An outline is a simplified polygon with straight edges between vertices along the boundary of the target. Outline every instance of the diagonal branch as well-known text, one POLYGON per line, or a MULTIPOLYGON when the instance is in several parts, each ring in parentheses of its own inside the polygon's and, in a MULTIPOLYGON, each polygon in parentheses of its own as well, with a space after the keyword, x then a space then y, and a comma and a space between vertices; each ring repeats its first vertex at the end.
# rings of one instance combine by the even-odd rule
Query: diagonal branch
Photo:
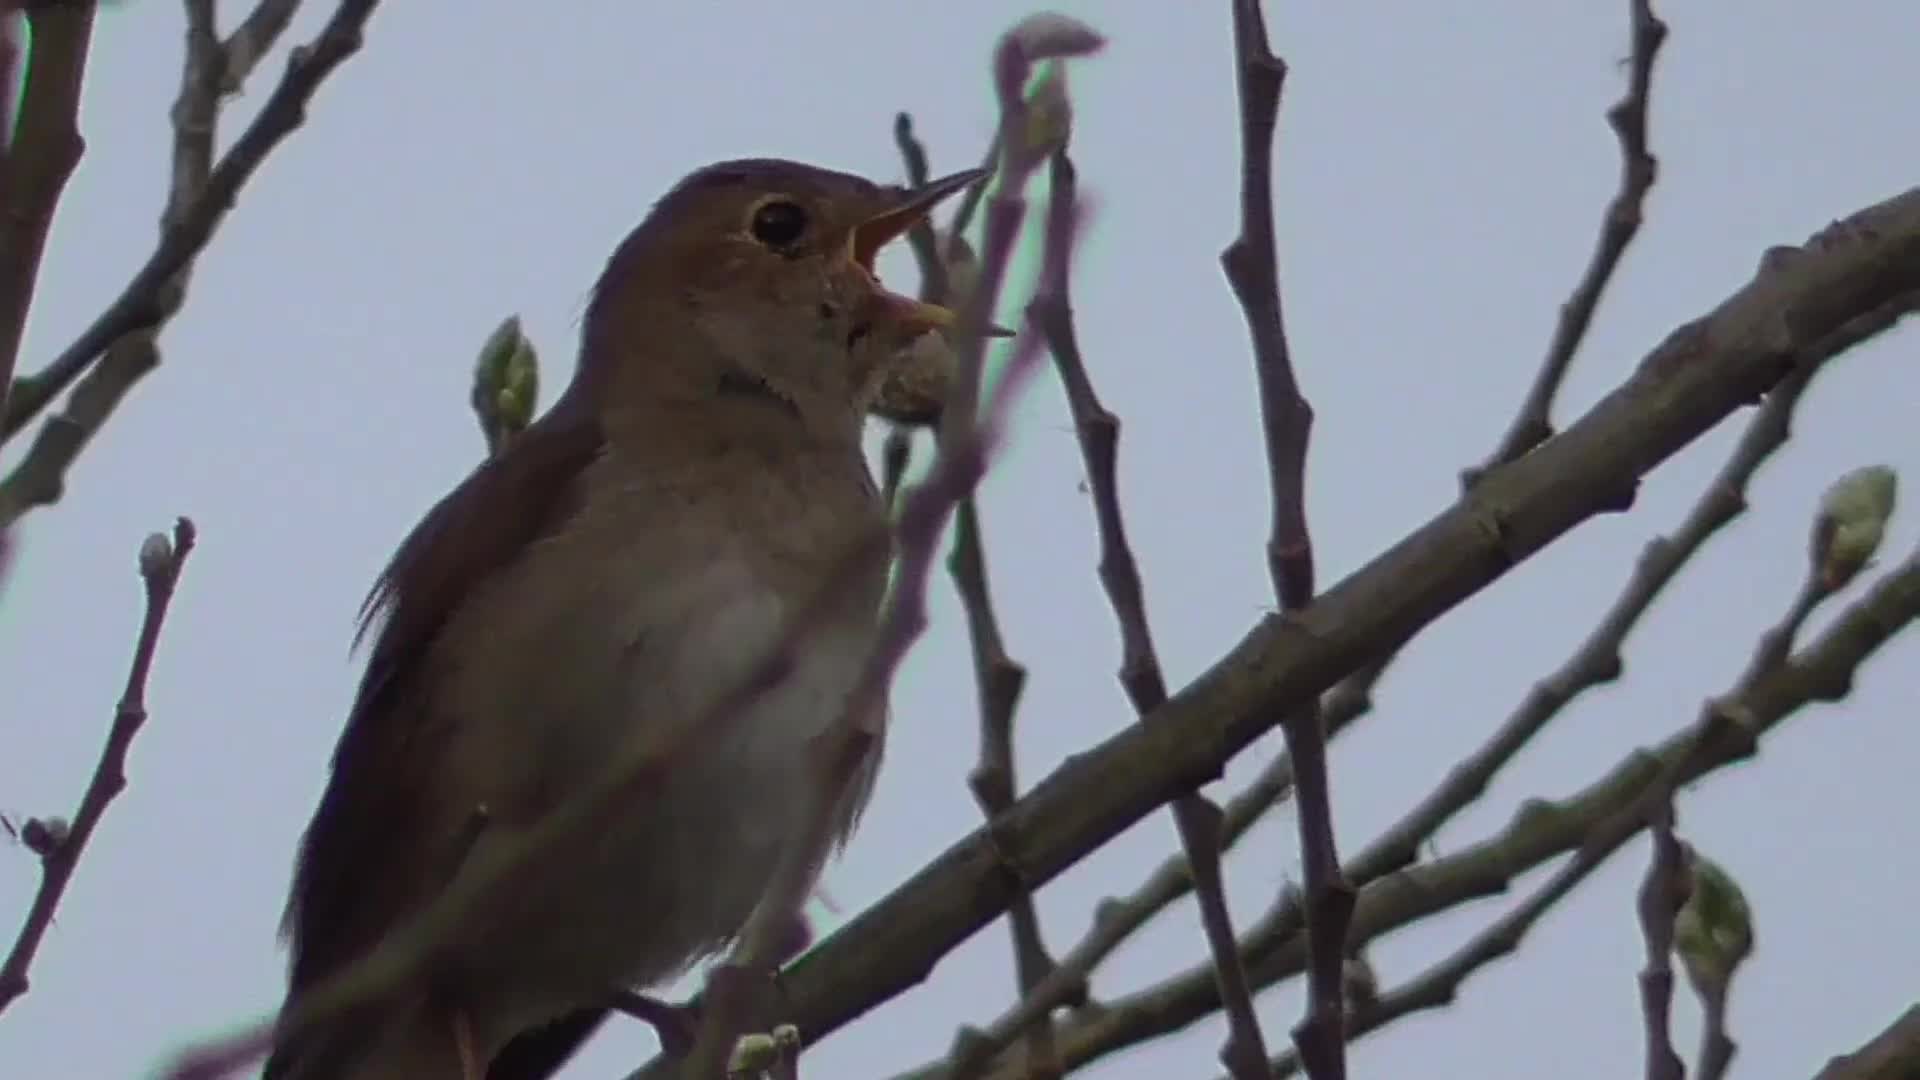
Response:
POLYGON ((161 533, 149 536, 139 551, 139 567, 146 593, 145 613, 126 683, 100 757, 70 826, 52 838, 42 854, 42 879, 16 941, 0 968, 0 1012, 29 989, 29 969, 87 844, 111 802, 127 784, 125 765, 130 745, 147 719, 145 692, 158 641, 180 574, 197 538, 193 523, 184 517, 177 520, 171 542, 161 533))
POLYGON ((1631 46, 1628 89, 1624 98, 1607 111, 1607 121, 1618 139, 1621 158, 1620 183, 1604 214, 1594 252, 1571 296, 1562 306, 1547 353, 1513 421, 1486 461, 1462 474, 1469 487, 1489 469, 1520 456, 1553 434, 1551 415, 1554 400, 1621 258, 1642 225, 1645 197, 1656 179, 1657 163, 1649 149, 1648 124, 1651 79, 1654 63, 1667 35, 1667 27, 1651 10, 1650 0, 1629 0, 1631 46))

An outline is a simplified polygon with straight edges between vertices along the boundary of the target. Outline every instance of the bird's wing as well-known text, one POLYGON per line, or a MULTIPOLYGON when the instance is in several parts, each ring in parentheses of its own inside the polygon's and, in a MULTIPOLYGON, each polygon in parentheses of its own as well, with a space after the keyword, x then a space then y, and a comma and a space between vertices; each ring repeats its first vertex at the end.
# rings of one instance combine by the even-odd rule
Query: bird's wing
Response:
POLYGON ((422 728, 428 716, 419 689, 424 658, 455 607, 470 591, 578 512, 582 500, 574 479, 602 451, 604 439, 592 412, 568 395, 493 458, 477 468, 414 527, 376 583, 362 612, 362 635, 378 623, 366 671, 334 756, 330 779, 300 849, 283 928, 291 943, 290 998, 358 958, 418 902, 416 862, 425 841, 409 825, 425 818, 436 733, 422 728))

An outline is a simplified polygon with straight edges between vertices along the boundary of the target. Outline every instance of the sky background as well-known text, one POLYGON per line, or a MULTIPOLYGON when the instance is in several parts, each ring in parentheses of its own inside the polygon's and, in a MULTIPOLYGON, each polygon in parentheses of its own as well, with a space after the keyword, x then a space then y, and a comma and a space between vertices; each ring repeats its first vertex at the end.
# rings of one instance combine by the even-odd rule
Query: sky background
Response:
MULTIPOLYGON (((64 504, 30 519, 0 611, 0 811, 70 814, 104 736, 140 617, 139 539, 187 512, 201 528, 148 689, 152 719, 34 970, 33 990, 0 1021, 0 1061, 9 1077, 140 1077, 175 1048, 272 1008, 284 974, 275 933, 292 860, 359 670, 347 651, 356 605, 398 539, 483 451, 465 400, 473 350, 512 311, 545 351, 548 401, 569 369, 585 297, 609 250, 681 174, 721 157, 778 155, 896 180, 891 116, 910 109, 940 171, 975 163, 993 124, 986 57, 1024 4, 656 4, 595 0, 548 6, 447 0, 383 5, 359 54, 323 88, 308 120, 244 191, 164 340, 165 357, 73 473, 64 504)), ((1291 63, 1276 165, 1285 301, 1299 375, 1318 412, 1309 501, 1323 581, 1337 581, 1454 499, 1457 469, 1482 457, 1508 421, 1588 252, 1618 161, 1603 115, 1625 82, 1626 2, 1436 4, 1268 4, 1275 46, 1291 63)), ((1086 357, 1108 405, 1123 417, 1122 484, 1162 662, 1177 687, 1237 640, 1265 609, 1266 491, 1244 327, 1214 260, 1234 231, 1237 141, 1227 2, 1063 4, 1110 35, 1108 52, 1074 71, 1076 159, 1099 212, 1075 285, 1086 357)), ((1920 12, 1901 0, 1665 4, 1673 32, 1656 75, 1653 140, 1662 165, 1646 221, 1567 385, 1561 417, 1594 402, 1664 335, 1747 280, 1763 251, 1917 182, 1920 146, 1895 119, 1920 88, 1910 49, 1920 12)), ((1884 648, 1845 703, 1798 716, 1749 765, 1715 775, 1681 804, 1682 831, 1740 878, 1756 911, 1760 947, 1734 991, 1741 1077, 1804 1077, 1914 1002, 1920 846, 1911 842, 1920 634, 1884 648)), ((1907 329, 1839 361, 1801 405, 1796 439, 1755 484, 1753 510, 1682 577, 1627 646, 1627 678, 1570 708, 1436 844, 1451 852, 1503 825, 1522 798, 1565 794, 1692 718, 1700 699, 1727 686, 1799 581, 1810 514, 1825 484, 1854 466, 1884 461, 1920 479, 1920 372, 1907 329)), ((1737 421, 1703 440, 1645 484, 1633 514, 1592 523, 1459 608, 1395 664, 1371 716, 1333 752, 1337 824, 1347 851, 1403 812, 1584 637, 1650 535, 1676 525, 1739 431, 1737 421)), ((1017 746, 1027 781, 1134 719, 1115 681, 1118 642, 1097 579, 1090 505, 1061 393, 1039 382, 983 495, 991 565, 1009 650, 1031 668, 1017 746)), ((1634 974, 1643 960, 1631 899, 1647 852, 1635 843, 1448 1009, 1405 1021, 1353 1049, 1353 1076, 1635 1076, 1642 1051, 1634 974)), ((182 26, 178 5, 144 0, 101 13, 80 122, 89 145, 57 220, 20 366, 36 369, 90 320, 150 250, 164 186, 182 26)), ((931 630, 904 669, 875 809, 826 886, 848 908, 864 907, 980 821, 963 782, 975 748, 974 692, 958 606, 939 580, 931 630)), ((957 1023, 990 1020, 1013 992, 1003 922, 946 958, 927 983, 808 1053, 806 1076, 881 1077, 946 1051, 957 1023)), ((1040 895, 1048 941, 1063 948, 1083 933, 1096 898, 1127 890, 1175 844, 1168 815, 1156 814, 1040 895)), ((1228 866, 1235 911, 1244 925, 1298 872, 1291 815, 1252 833, 1228 866)), ((1182 906, 1114 958, 1093 985, 1112 996, 1199 958, 1195 915, 1182 906)), ((1505 909, 1512 896, 1476 904, 1372 950, 1384 986, 1398 983, 1505 909)), ((1217 1021, 1099 1065, 1101 1078, 1211 1077, 1223 1032, 1217 1021)), ((617 1021, 565 1075, 612 1078, 651 1053, 651 1032, 617 1021)), ((10 935, 39 877, 30 854, 0 849, 0 923, 10 935)), ((274 56, 226 114, 224 146, 281 73, 274 56)), ((1270 1044, 1283 1044, 1300 1002, 1284 990, 1259 1002, 1270 1044)), ((1276 734, 1235 763, 1222 794, 1278 751, 1276 734)), ((1920 530, 1910 509, 1897 517, 1884 556, 1910 551, 1920 530)), ((1682 990, 1677 1035, 1691 1058, 1698 1012, 1682 990)), ((307 38, 332 5, 311 2, 289 40, 307 38)), ((904 250, 881 272, 911 282, 904 250)))

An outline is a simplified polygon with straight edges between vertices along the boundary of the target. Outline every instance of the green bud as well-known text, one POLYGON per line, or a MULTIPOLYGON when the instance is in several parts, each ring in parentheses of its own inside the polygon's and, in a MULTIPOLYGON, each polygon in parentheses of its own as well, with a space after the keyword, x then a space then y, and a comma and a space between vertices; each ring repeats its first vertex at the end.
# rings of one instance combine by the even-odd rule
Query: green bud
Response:
POLYGON ((1676 916, 1673 944, 1697 993, 1705 997, 1723 994, 1735 971, 1753 949, 1754 939, 1751 911, 1738 884, 1722 867, 1695 851, 1691 858, 1692 888, 1688 899, 1676 916))
POLYGON ((1813 532, 1812 557, 1821 585, 1829 591, 1844 587, 1872 558, 1882 541, 1896 502, 1897 475, 1890 467, 1879 465, 1856 469, 1839 478, 1824 494, 1813 532))
POLYGON ((538 396, 538 362, 536 349, 523 332, 518 315, 506 318, 487 339, 476 360, 471 402, 490 450, 496 453, 531 423, 538 396))

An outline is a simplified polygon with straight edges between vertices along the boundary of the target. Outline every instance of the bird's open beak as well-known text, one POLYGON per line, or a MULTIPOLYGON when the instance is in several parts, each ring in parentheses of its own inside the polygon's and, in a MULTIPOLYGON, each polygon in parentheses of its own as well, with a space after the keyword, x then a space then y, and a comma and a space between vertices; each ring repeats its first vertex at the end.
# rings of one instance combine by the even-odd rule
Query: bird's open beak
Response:
MULTIPOLYGON (((888 291, 874 275, 874 261, 879 251, 924 219, 945 198, 987 178, 989 170, 971 169, 938 179, 906 195, 902 201, 855 227, 849 239, 849 254, 853 261, 875 281, 877 297, 887 309, 888 320, 913 338, 929 330, 950 328, 957 320, 955 313, 947 308, 888 291)), ((989 336, 1010 336, 1012 332, 990 324, 985 331, 989 336)))

